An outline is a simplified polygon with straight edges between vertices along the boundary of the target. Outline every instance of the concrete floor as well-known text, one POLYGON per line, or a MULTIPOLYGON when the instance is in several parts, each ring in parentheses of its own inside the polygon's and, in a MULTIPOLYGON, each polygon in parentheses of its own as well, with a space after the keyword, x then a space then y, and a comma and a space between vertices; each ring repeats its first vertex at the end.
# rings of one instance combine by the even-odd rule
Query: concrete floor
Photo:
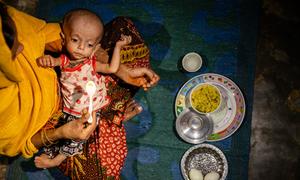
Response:
MULTIPOLYGON (((298 50, 300 50, 298 45, 300 32, 299 25, 300 19, 296 15, 298 9, 293 0, 262 0, 262 6, 257 51, 257 56, 256 79, 255 83, 253 111, 252 126, 251 149, 249 167, 249 180, 262 180, 266 179, 275 180, 293 180, 300 179, 300 82, 300 63, 298 50)), ((12 2, 19 2, 19 6, 24 9, 29 6, 30 11, 30 6, 39 0, 8 0, 12 2)), ((4 175, 6 170, 5 165, 8 162, 0 162, 0 180, 4 179, 4 175)))
POLYGON ((299 42, 299 19, 296 15, 297 10, 294 1, 290 0, 262 0, 262 10, 257 50, 256 77, 254 93, 254 99, 252 121, 251 149, 249 167, 249 180, 256 180, 267 179, 274 180, 293 180, 300 179, 300 83, 300 79, 299 42))

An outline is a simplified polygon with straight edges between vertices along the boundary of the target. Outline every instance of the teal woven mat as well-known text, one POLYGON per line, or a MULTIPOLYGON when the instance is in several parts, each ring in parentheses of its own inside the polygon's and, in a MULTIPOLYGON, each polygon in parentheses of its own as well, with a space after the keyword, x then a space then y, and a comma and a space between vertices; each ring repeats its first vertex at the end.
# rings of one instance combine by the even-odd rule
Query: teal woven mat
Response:
MULTIPOLYGON (((228 180, 246 180, 248 176, 248 168, 252 105, 255 61, 255 52, 258 8, 259 4, 258 0, 207 0, 203 1, 197 0, 150 0, 146 1, 134 0, 84 0, 56 0, 52 1, 40 0, 37 16, 52 21, 60 20, 64 13, 70 9, 77 7, 82 7, 91 9, 98 13, 106 22, 119 15, 124 15, 132 18, 151 50, 151 64, 153 68, 160 76, 161 80, 157 86, 148 93, 139 92, 135 98, 145 107, 143 113, 126 124, 129 151, 125 166, 122 172, 123 179, 132 180, 138 179, 145 180, 178 180, 182 179, 180 171, 180 160, 185 151, 193 145, 184 142, 178 137, 174 128, 175 124, 174 103, 176 94, 181 86, 191 77, 208 72, 216 73, 226 76, 234 81, 239 86, 243 93, 246 101, 246 113, 243 123, 237 131, 230 137, 218 142, 212 143, 221 149, 227 158, 229 166, 228 180), (178 70, 178 63, 183 56, 190 51, 198 52, 204 59, 204 65, 198 73, 183 73, 178 70)), ((8 172, 8 179, 14 179, 16 171, 22 179, 51 179, 49 172, 29 170, 24 168, 24 161, 20 158, 13 161, 8 172)))

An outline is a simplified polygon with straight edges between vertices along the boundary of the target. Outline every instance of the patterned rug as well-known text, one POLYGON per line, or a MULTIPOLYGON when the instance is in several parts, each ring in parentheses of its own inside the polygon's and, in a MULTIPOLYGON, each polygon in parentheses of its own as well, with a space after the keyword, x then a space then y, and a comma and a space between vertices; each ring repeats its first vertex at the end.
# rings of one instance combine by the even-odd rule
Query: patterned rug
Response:
MULTIPOLYGON (((233 135, 221 141, 210 143, 220 148, 224 153, 229 163, 228 180, 248 180, 248 166, 249 154, 254 77, 257 24, 259 1, 255 0, 250 1, 244 0, 188 0, 184 1, 178 0, 148 0, 144 1, 136 0, 51 0, 40 0, 36 15, 49 21, 59 21, 66 11, 80 7, 87 8, 99 13, 105 23, 120 15, 131 17, 151 50, 151 67, 160 75, 161 80, 155 88, 146 93, 141 91, 137 94, 136 99, 142 104, 144 111, 139 115, 126 124, 129 152, 122 173, 122 179, 133 180, 137 179, 144 180, 181 180, 180 163, 181 158, 185 151, 194 145, 185 142, 178 136, 175 130, 175 118, 174 103, 178 91, 185 82, 194 76, 205 73, 215 73, 223 75, 234 81, 239 87, 244 95, 246 103, 246 113, 243 123, 233 135), (200 71, 193 73, 185 73, 179 70, 179 62, 187 52, 197 52, 203 57, 204 63, 200 71)), ((56 179, 65 179, 55 168, 49 172, 47 170, 39 171, 34 168, 31 160, 25 160, 21 158, 11 159, 6 179, 54 179, 53 173, 56 179)))

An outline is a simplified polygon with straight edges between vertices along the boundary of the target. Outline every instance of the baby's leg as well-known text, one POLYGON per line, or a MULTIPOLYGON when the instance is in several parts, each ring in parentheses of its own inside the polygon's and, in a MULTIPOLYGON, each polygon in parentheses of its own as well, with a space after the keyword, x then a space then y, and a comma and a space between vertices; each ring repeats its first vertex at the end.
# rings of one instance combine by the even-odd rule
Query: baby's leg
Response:
POLYGON ((37 156, 35 157, 34 162, 36 167, 41 168, 48 168, 57 166, 63 162, 66 158, 66 156, 62 154, 59 154, 52 159, 47 155, 45 154, 41 154, 43 155, 37 156))

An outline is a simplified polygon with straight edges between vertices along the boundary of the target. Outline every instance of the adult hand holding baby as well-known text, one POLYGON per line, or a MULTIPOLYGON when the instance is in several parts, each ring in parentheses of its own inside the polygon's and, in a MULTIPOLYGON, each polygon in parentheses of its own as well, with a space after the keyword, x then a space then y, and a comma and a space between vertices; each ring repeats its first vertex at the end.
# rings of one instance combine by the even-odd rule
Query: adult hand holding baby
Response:
POLYGON ((39 148, 45 145, 45 143, 48 145, 60 139, 64 139, 83 140, 87 140, 96 128, 96 114, 94 111, 92 114, 93 120, 92 124, 87 122, 90 116, 87 109, 82 110, 82 116, 81 118, 76 120, 77 121, 71 121, 61 126, 56 129, 41 130, 40 132, 35 134, 31 139, 32 143, 34 144, 36 148, 39 148), (43 138, 42 133, 48 138, 43 138), (50 140, 52 141, 50 142, 46 142, 50 140))
POLYGON ((77 140, 87 140, 95 129, 96 127, 96 114, 94 111, 92 114, 93 119, 92 123, 88 123, 88 120, 90 116, 87 109, 84 109, 82 112, 82 117, 79 119, 75 121, 70 121, 70 122, 65 124, 57 129, 58 132, 62 139, 63 138, 77 140))

